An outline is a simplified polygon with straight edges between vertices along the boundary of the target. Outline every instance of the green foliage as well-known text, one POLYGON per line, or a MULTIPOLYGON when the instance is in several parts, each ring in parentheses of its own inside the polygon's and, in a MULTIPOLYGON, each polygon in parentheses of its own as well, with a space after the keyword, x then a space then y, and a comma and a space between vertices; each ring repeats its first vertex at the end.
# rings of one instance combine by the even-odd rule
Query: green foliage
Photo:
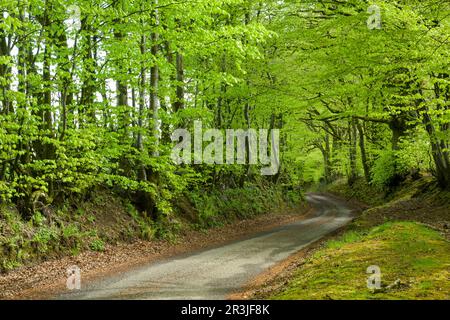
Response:
POLYGON ((168 241, 174 243, 177 241, 179 234, 183 227, 180 221, 172 218, 165 217, 159 220, 153 227, 154 231, 151 231, 155 238, 168 241))
POLYGON ((36 226, 42 226, 46 219, 45 218, 40 212, 36 212, 32 217, 31 220, 32 224, 36 226))
POLYGON ((147 240, 151 240, 155 238, 156 234, 155 235, 156 230, 153 226, 154 223, 148 218, 140 214, 137 210, 135 206, 134 206, 129 202, 125 204, 127 212, 131 215, 131 216, 136 223, 138 224, 140 236, 141 238, 147 240))
POLYGON ((200 192, 195 192, 190 194, 190 198, 198 213, 199 226, 204 227, 212 227, 219 226, 230 220, 237 219, 246 219, 260 214, 279 210, 286 205, 286 203, 294 206, 299 204, 301 197, 300 192, 289 191, 284 193, 280 187, 272 188, 261 188, 252 186, 250 187, 221 190, 214 190, 207 194, 200 192))
POLYGON ((80 233, 79 227, 75 224, 68 224, 68 225, 63 227, 62 230, 62 235, 64 239, 68 240, 79 237, 80 233))
MULTIPOLYGON (((59 240, 59 235, 57 229, 49 227, 43 227, 38 229, 31 240, 32 245, 36 245, 38 253, 43 254, 44 254, 51 249, 52 242, 53 243, 57 243, 57 240, 59 240)), ((21 260, 19 256, 18 255, 19 261, 21 260)))
POLYGON ((204 1, 194 3, 159 1, 159 11, 153 2, 141 1, 128 2, 124 5, 115 4, 106 7, 93 2, 65 0, 49 7, 38 1, 33 1, 30 7, 19 9, 11 3, 5 4, 0 41, 15 38, 13 51, 2 52, 0 60, 0 196, 2 201, 19 204, 21 214, 30 217, 35 213, 32 198, 33 192, 41 192, 60 202, 68 198, 84 198, 97 188, 108 187, 136 198, 144 193, 161 216, 171 216, 174 199, 195 184, 200 174, 188 167, 187 174, 180 176, 170 157, 172 144, 169 138, 173 128, 200 118, 214 127, 218 101, 227 99, 229 110, 224 116, 234 125, 240 124, 243 117, 235 117, 237 109, 242 108, 250 91, 247 81, 251 64, 264 58, 264 43, 273 36, 255 16, 244 22, 248 11, 253 11, 259 4, 237 0, 204 1), (154 121, 162 121, 161 137, 154 132, 154 121), (147 107, 147 101, 155 102, 153 91, 162 104, 156 103, 157 109, 147 107), (129 89, 133 89, 133 99, 122 98, 129 89), (144 81, 151 78, 154 72, 158 72, 156 83, 144 81), (66 13, 66 8, 75 5, 79 10, 66 13), (42 43, 44 50, 32 50, 38 43, 42 43), (173 112, 176 103, 183 103, 182 108, 173 112), (154 36, 160 39, 157 46, 151 40, 154 36), (161 23, 154 26, 156 15, 161 23), (153 156, 157 145, 159 156, 153 156), (22 61, 28 52, 33 55, 22 61), (55 23, 41 24, 49 19, 55 23), (81 22, 85 23, 84 28, 78 29, 81 22), (24 30, 35 30, 39 32, 29 33, 24 30), (18 87, 12 85, 13 81, 19 83, 18 87), (117 91, 112 86, 112 82, 116 83, 117 91), (180 67, 178 57, 184 62, 180 67), (189 95, 196 99, 185 99, 189 95))
POLYGON ((103 240, 99 239, 96 239, 92 241, 89 246, 92 251, 94 251, 103 252, 105 249, 105 244, 103 240))
POLYGON ((430 144, 426 137, 423 133, 412 138, 406 138, 400 142, 400 149, 397 154, 403 167, 410 169, 408 170, 426 171, 429 169, 429 165, 432 161, 430 157, 429 148, 430 150, 430 144))
POLYGON ((449 185, 448 165, 449 161, 449 88, 448 65, 450 44, 445 40, 450 33, 450 5, 446 2, 435 2, 375 1, 369 4, 361 1, 349 1, 334 3, 309 2, 289 2, 277 3, 283 14, 276 14, 277 8, 273 8, 274 15, 266 27, 278 33, 279 37, 271 39, 268 46, 267 64, 262 67, 269 77, 255 80, 267 90, 258 95, 258 102, 284 114, 283 127, 287 143, 284 158, 292 158, 301 163, 304 182, 329 182, 345 176, 352 182, 355 174, 370 180, 372 171, 375 185, 383 186, 390 184, 410 169, 432 172, 438 179, 442 186, 449 185), (367 12, 369 5, 378 5, 381 21, 381 30, 367 28, 367 22, 371 14, 367 12), (394 149, 396 154, 390 154, 394 149))
MULTIPOLYGON (((345 246, 345 245, 350 243, 354 243, 361 240, 364 236, 363 233, 356 231, 348 231, 338 239, 336 240, 331 240, 327 242, 326 247, 332 249, 340 249, 345 246)), ((320 255, 320 253, 317 254, 320 255)))
POLYGON ((403 139, 399 144, 400 149, 395 151, 391 150, 383 150, 378 152, 378 157, 374 162, 372 169, 372 183, 380 188, 392 186, 395 186, 410 173, 414 172, 418 175, 421 171, 425 171, 430 161, 428 152, 429 144, 426 139, 422 140, 419 138, 412 140, 403 139))
POLYGON ((403 166, 396 152, 389 150, 381 151, 378 158, 374 163, 372 170, 372 183, 380 188, 392 186, 395 186, 404 175, 406 175, 408 169, 403 166))

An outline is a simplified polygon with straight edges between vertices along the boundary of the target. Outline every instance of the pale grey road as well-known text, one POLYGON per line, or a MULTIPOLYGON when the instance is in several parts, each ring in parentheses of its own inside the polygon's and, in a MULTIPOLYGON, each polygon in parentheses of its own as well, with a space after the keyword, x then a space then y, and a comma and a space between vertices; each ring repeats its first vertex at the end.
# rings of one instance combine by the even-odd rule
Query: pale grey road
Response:
POLYGON ((81 291, 60 295, 58 299, 223 299, 250 280, 273 265, 283 260, 304 247, 348 223, 352 218, 352 211, 342 202, 326 196, 314 194, 309 194, 307 199, 316 209, 314 215, 304 220, 276 228, 270 231, 258 234, 250 238, 219 247, 185 255, 175 257, 96 282, 84 284, 81 291))

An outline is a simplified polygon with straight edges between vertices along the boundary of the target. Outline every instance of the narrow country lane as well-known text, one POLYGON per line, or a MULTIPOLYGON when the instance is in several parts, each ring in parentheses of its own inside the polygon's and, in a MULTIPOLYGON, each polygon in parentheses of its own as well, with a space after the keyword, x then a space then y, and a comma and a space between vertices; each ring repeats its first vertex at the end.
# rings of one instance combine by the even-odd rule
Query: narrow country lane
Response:
POLYGON ((84 283, 81 291, 60 295, 57 299, 223 299, 248 281, 276 263, 285 259, 297 251, 349 222, 352 218, 352 210, 343 202, 327 196, 315 194, 308 194, 307 199, 315 208, 314 214, 306 219, 255 235, 250 238, 219 247, 185 255, 175 257, 99 281, 90 283, 84 283))

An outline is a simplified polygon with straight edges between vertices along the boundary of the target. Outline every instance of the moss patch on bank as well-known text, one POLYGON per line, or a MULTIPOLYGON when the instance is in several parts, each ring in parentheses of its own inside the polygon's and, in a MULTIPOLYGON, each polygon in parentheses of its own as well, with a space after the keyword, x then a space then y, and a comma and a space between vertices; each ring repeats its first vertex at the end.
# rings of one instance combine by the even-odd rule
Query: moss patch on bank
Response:
POLYGON ((450 242, 437 232, 423 225, 413 222, 389 222, 373 228, 369 231, 349 231, 337 240, 329 241, 324 249, 318 251, 295 273, 294 277, 283 291, 274 294, 270 299, 450 299, 450 242), (373 265, 379 266, 381 270, 382 289, 375 291, 367 287, 367 268, 373 265))
POLYGON ((142 223, 144 218, 136 216, 128 210, 125 201, 109 192, 101 191, 94 193, 92 198, 85 201, 73 202, 67 201, 58 207, 48 207, 45 213, 37 211, 28 219, 24 218, 13 205, 0 205, 0 271, 7 271, 31 262, 38 262, 49 259, 69 255, 76 255, 85 250, 103 251, 106 244, 115 244, 121 242, 129 242, 144 235, 145 229, 149 224, 142 223))

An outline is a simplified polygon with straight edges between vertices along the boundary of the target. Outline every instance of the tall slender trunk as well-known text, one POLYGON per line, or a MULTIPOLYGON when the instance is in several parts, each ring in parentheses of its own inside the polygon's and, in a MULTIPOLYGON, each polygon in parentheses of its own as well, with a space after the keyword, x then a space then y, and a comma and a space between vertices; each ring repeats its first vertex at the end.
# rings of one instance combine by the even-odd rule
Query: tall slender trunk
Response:
MULTIPOLYGON (((155 143, 153 153, 154 157, 159 155, 159 144, 161 136, 161 129, 159 115, 160 104, 159 95, 159 68, 157 64, 157 58, 159 51, 159 35, 156 31, 151 34, 152 47, 151 45, 151 52, 155 60, 155 64, 151 67, 150 76, 150 108, 153 113, 153 135, 155 139, 155 143)), ((160 21, 159 12, 157 8, 158 4, 158 0, 154 0, 154 4, 155 8, 153 12, 155 20, 155 28, 158 28, 160 21)))
MULTIPOLYGON (((75 60, 75 54, 72 55, 73 63, 70 62, 68 51, 67 37, 64 31, 61 31, 55 40, 58 56, 58 77, 60 81, 60 104, 61 106, 60 115, 62 122, 60 140, 64 139, 67 126, 67 106, 73 104, 73 93, 72 84, 73 82, 72 75, 74 67, 73 65, 75 60)), ((65 29, 62 23, 58 23, 60 31, 65 29)), ((77 40, 75 41, 73 52, 74 54, 76 49, 77 44, 77 40)))
MULTIPOLYGON (((5 63, 0 63, 0 95, 2 103, 2 108, 0 111, 5 114, 12 112, 11 106, 11 102, 10 102, 8 97, 8 93, 10 89, 10 76, 11 68, 5 63)), ((0 57, 10 57, 10 50, 9 39, 5 32, 0 28, 0 57)), ((0 22, 3 22, 3 12, 0 16, 0 22)))
MULTIPOLYGON (((124 135, 126 138, 128 134, 129 119, 128 108, 128 86, 127 81, 123 79, 122 75, 126 72, 119 62, 115 65, 118 70, 115 71, 120 74, 116 80, 116 94, 117 106, 120 110, 123 125, 124 135)), ((123 42, 124 36, 123 31, 119 28, 114 31, 114 36, 117 43, 123 42)), ((122 22, 120 19, 116 19, 115 23, 119 24, 122 22)))
POLYGON ((348 179, 348 183, 351 185, 356 181, 358 176, 357 169, 357 161, 356 163, 357 155, 357 138, 356 119, 352 118, 350 122, 349 123, 348 133, 349 137, 349 156, 350 170, 348 179))
MULTIPOLYGON (((142 58, 141 65, 140 71, 139 92, 139 100, 138 123, 138 131, 136 144, 139 151, 143 152, 144 148, 143 143, 143 131, 142 133, 145 105, 145 98, 146 72, 145 63, 142 58)), ((139 180, 143 181, 147 180, 147 176, 144 164, 140 164, 138 171, 138 176, 139 180)), ((142 34, 140 41, 140 52, 142 57, 146 54, 146 37, 142 34)))
POLYGON ((331 182, 333 180, 331 172, 331 158, 330 160, 331 152, 329 135, 327 133, 324 138, 324 146, 319 148, 323 156, 324 168, 324 175, 325 183, 327 184, 331 182))
MULTIPOLYGON (((37 99, 39 108, 37 114, 41 121, 39 129, 45 132, 45 136, 51 139, 55 138, 54 133, 52 113, 52 102, 51 98, 52 94, 51 70, 52 48, 54 45, 53 41, 55 38, 54 32, 51 27, 50 21, 51 11, 51 4, 46 0, 43 15, 38 17, 43 28, 44 40, 44 49, 42 73, 42 81, 37 99)), ((39 159, 55 159, 55 145, 51 143, 40 140, 35 142, 36 157, 39 159)), ((53 182, 51 179, 48 183, 48 195, 52 196, 54 188, 53 187, 53 182)))
POLYGON ((176 90, 176 100, 174 104, 174 112, 178 112, 177 111, 182 109, 185 107, 184 92, 185 92, 184 87, 184 59, 183 55, 179 52, 177 52, 176 55, 176 79, 177 83, 176 90))
MULTIPOLYGON (((94 46, 96 46, 96 41, 93 41, 91 33, 93 32, 93 27, 88 22, 88 16, 81 18, 82 43, 81 46, 82 66, 83 70, 81 90, 80 105, 84 113, 89 116, 89 120, 95 123, 95 109, 93 108, 95 88, 96 79, 95 75, 96 65, 96 60, 94 56, 94 46)), ((121 96, 119 106, 127 104, 126 98, 123 98, 124 92, 126 96, 126 86, 119 82, 118 87, 118 91, 121 96)), ((121 33, 116 33, 116 38, 121 40, 122 36, 121 33)))
POLYGON ((359 140, 359 144, 361 155, 361 160, 364 172, 364 176, 367 183, 369 183, 371 179, 370 178, 370 168, 367 156, 365 144, 365 133, 362 125, 361 125, 360 121, 356 120, 356 125, 358 130, 359 140))
POLYGON ((341 149, 343 140, 341 137, 341 132, 340 128, 336 128, 335 130, 340 135, 338 136, 333 135, 332 138, 330 158, 330 171, 331 179, 334 180, 338 178, 339 178, 340 174, 338 170, 337 169, 339 165, 339 158, 338 156, 341 149))
POLYGON ((433 125, 431 117, 426 109, 423 113, 423 122, 430 139, 433 159, 435 164, 436 175, 439 185, 443 188, 450 188, 450 158, 448 149, 443 149, 441 142, 437 136, 435 126, 433 125))
MULTIPOLYGON (((424 103, 424 99, 419 99, 416 103, 416 105, 424 104, 420 111, 422 115, 422 121, 428 134, 430 140, 432 155, 435 166, 435 174, 439 184, 442 188, 446 188, 450 189, 450 152, 448 149, 448 140, 440 138, 432 119, 428 107, 424 103)), ((440 99, 442 94, 440 86, 434 87, 436 98, 440 99)), ((449 130, 445 123, 443 128, 441 124, 441 134, 449 130)), ((448 100, 449 88, 447 88, 446 96, 445 98, 447 103, 448 100)), ((437 110, 442 109, 443 105, 437 104, 437 110)), ((423 92, 419 91, 419 92, 423 97, 423 92)))

